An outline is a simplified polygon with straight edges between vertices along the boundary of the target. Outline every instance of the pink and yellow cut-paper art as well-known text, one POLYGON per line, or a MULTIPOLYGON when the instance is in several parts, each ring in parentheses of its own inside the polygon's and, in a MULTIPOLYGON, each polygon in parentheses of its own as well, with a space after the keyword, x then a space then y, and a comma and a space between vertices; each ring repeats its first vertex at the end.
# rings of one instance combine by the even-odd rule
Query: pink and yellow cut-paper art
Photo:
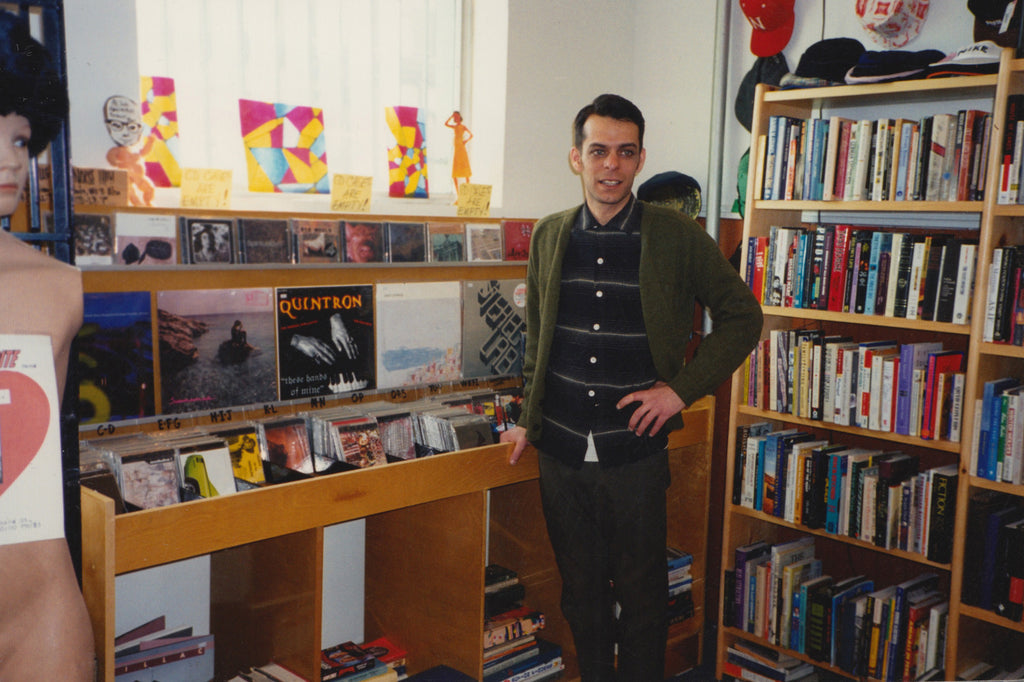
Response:
POLYGON ((240 99, 239 104, 242 135, 245 147, 250 191, 301 193, 330 193, 322 108, 308 107, 240 99))
POLYGON ((174 78, 166 77, 142 76, 140 86, 140 112, 144 128, 142 138, 153 140, 144 159, 146 175, 156 187, 180 187, 181 177, 181 169, 178 161, 179 153, 179 136, 174 78))
POLYGON ((425 128, 417 107, 396 106, 387 108, 385 113, 388 126, 397 143, 388 150, 389 176, 389 197, 420 197, 425 198, 429 196, 425 135, 425 128))

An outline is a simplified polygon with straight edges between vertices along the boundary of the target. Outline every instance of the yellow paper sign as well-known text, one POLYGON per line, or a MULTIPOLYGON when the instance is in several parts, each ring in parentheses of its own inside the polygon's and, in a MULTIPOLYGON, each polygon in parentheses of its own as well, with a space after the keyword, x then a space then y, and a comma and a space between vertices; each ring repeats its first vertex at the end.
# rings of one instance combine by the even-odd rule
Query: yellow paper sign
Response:
POLYGON ((370 208, 372 184, 372 177, 341 174, 333 174, 332 181, 330 210, 344 212, 368 212, 370 208))
POLYGON ((186 168, 182 170, 181 191, 181 208, 214 209, 230 209, 232 170, 196 168, 186 168))
POLYGON ((492 187, 488 185, 466 183, 460 186, 457 204, 457 215, 468 217, 488 217, 492 187))
POLYGON ((95 168, 81 168, 73 167, 73 205, 128 206, 128 176, 126 171, 122 170, 95 168))

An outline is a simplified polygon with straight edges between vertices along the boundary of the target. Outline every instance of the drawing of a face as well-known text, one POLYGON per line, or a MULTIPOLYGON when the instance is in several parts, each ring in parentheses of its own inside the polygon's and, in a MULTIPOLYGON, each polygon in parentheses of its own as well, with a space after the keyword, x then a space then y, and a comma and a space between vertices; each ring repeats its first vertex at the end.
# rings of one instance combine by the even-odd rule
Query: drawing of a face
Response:
POLYGON ((141 137, 143 126, 139 109, 137 103, 127 97, 116 95, 107 99, 104 105, 105 122, 109 135, 118 146, 128 147, 137 143, 141 137))
POLYGON ((362 224, 348 224, 346 230, 346 252, 348 261, 357 263, 376 262, 380 260, 380 252, 379 235, 374 226, 362 224))

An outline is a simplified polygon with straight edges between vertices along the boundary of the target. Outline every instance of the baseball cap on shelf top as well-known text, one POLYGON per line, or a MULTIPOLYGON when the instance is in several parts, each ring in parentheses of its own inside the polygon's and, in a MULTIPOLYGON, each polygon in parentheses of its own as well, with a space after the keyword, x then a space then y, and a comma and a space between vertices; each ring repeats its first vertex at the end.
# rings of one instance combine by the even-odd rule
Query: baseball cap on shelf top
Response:
POLYGON ((1019 33, 1023 3, 1015 0, 968 0, 967 4, 968 8, 975 18, 974 23, 973 36, 975 41, 991 41, 1002 47, 1016 47, 1019 33))
POLYGON ((740 6, 752 28, 750 48, 754 55, 760 57, 769 57, 782 51, 788 43, 792 35, 794 24, 794 0, 740 0, 740 6))
POLYGON ((847 72, 857 63, 865 48, 857 39, 841 37, 821 40, 811 45, 802 55, 794 72, 783 77, 779 85, 784 88, 807 87, 817 87, 844 83, 847 72))
POLYGON ((927 15, 930 0, 857 0, 855 11, 862 25, 873 41, 891 50, 902 48, 918 35, 927 15))

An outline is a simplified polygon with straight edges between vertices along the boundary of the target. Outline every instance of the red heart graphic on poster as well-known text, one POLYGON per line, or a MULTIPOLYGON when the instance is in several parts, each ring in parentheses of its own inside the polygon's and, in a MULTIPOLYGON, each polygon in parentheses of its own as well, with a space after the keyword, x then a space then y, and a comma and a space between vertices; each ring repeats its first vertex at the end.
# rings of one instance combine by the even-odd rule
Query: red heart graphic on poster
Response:
POLYGON ((2 479, 0 483, 0 496, 19 477, 38 452, 46 436, 50 419, 50 408, 46 393, 37 382, 22 373, 10 371, 0 371, 0 463, 2 479))

